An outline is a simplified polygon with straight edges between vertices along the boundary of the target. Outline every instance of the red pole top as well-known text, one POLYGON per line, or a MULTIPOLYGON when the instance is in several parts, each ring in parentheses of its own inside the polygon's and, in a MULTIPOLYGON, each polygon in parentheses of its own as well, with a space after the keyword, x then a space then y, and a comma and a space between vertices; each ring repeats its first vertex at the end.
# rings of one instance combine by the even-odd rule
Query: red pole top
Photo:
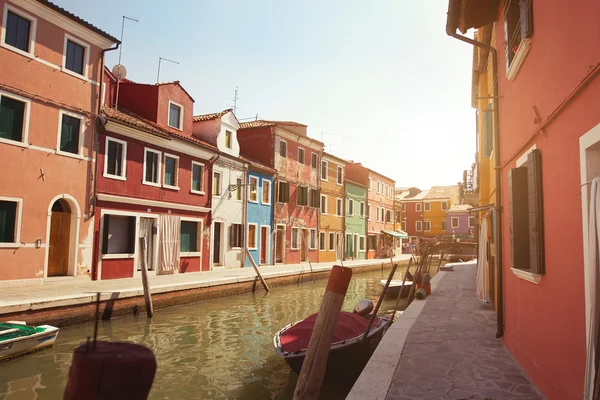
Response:
POLYGON ((327 291, 339 294, 345 296, 352 276, 352 272, 351 268, 335 265, 332 269, 326 288, 326 292, 327 291))

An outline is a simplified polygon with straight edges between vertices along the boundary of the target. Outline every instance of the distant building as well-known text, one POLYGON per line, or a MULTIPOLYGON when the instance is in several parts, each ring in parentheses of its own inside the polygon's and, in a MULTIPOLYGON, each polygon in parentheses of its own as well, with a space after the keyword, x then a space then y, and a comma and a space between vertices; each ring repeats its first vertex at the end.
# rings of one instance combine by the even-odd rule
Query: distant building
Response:
MULTIPOLYGON (((319 262, 332 262, 343 258, 344 250, 344 234, 345 228, 344 224, 345 220, 343 211, 346 197, 345 178, 345 168, 347 161, 328 153, 323 153, 321 164, 320 174, 321 179, 319 233, 319 262)), ((366 202, 356 204, 358 213, 362 212, 362 216, 364 219, 366 202)))
MULTIPOLYGON (((272 169, 253 162, 249 162, 247 188, 248 188, 247 203, 247 218, 246 231, 248 249, 256 264, 260 266, 274 264, 273 242, 274 242, 273 222, 274 188, 274 178, 277 172, 272 169)), ((246 257, 244 257, 245 261, 247 267, 251 266, 251 261, 246 257)))
POLYGON ((355 182, 346 177, 345 182, 345 203, 346 213, 343 209, 339 210, 345 217, 345 232, 344 253, 344 259, 349 260, 366 259, 367 255, 366 250, 366 237, 367 222, 365 212, 361 214, 360 209, 364 209, 368 199, 367 194, 367 186, 358 182, 355 182))
POLYGON ((452 235, 454 238, 469 239, 474 239, 476 236, 476 217, 468 211, 473 207, 467 204, 456 204, 451 206, 447 213, 446 220, 446 224, 448 235, 452 235))
POLYGON ((446 215, 451 206, 458 203, 460 199, 459 187, 456 185, 451 186, 432 186, 423 198, 423 235, 426 237, 445 236, 449 231, 446 225, 446 215))

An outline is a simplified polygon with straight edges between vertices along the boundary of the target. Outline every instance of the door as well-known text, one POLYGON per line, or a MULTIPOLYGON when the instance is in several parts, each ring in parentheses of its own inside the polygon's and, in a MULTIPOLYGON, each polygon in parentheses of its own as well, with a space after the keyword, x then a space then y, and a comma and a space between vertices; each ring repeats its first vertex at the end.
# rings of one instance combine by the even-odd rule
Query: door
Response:
MULTIPOLYGON (((154 219, 141 217, 140 219, 139 234, 138 238, 145 238, 146 245, 145 258, 145 262, 146 270, 150 271, 155 269, 153 264, 154 258, 154 219)), ((142 260, 141 247, 140 249, 140 253, 138 257, 138 263, 137 270, 141 271, 142 264, 142 260)))
POLYGON ((277 226, 276 235, 276 263, 282 263, 284 262, 283 257, 285 245, 285 227, 283 226, 277 226))
POLYGON ((307 243, 307 231, 301 228, 300 232, 301 238, 300 237, 301 255, 301 262, 303 262, 307 261, 308 252, 307 243))
POLYGON ((268 227, 263 226, 261 227, 260 236, 260 264, 263 265, 268 263, 267 259, 268 259, 268 245, 269 236, 268 227))
POLYGON ((359 243, 359 237, 356 233, 354 236, 354 243, 353 248, 354 258, 357 259, 358 259, 359 243))
POLYGON ((68 275, 70 242, 71 213, 66 211, 55 211, 59 209, 64 210, 62 203, 61 205, 52 207, 50 230, 49 250, 48 263, 48 276, 64 276, 68 275))
POLYGON ((222 227, 223 223, 219 222, 214 222, 213 241, 213 265, 220 265, 222 261, 221 260, 221 255, 222 231, 222 227))
POLYGON ((346 254, 348 258, 353 258, 353 242, 352 238, 353 238, 352 234, 347 234, 346 239, 346 254))

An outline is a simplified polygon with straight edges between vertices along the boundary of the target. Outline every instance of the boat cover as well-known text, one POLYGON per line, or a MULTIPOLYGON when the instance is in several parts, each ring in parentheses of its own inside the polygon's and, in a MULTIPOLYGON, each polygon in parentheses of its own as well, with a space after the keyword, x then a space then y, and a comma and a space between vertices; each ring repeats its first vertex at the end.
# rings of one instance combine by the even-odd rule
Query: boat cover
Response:
MULTIPOLYGON (((315 313, 285 331, 280 337, 280 341, 282 349, 287 352, 295 352, 307 349, 309 342, 317 317, 318 313, 315 313)), ((333 335, 332 343, 343 341, 355 338, 361 335, 366 331, 369 321, 370 320, 357 314, 348 312, 341 312, 333 335)), ((370 330, 375 329, 379 323, 379 318, 376 317, 370 330)))

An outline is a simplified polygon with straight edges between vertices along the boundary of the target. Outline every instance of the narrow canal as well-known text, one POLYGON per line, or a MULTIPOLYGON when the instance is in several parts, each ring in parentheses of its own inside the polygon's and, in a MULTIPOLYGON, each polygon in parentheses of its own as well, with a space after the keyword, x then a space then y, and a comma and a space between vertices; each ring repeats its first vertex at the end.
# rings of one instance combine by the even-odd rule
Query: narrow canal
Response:
MULTIPOLYGON (((273 288, 269 295, 262 291, 157 311, 151 321, 143 315, 126 317, 102 322, 99 329, 99 339, 134 342, 148 346, 156 356, 158 368, 149 399, 291 399, 298 377, 276 354, 273 347, 273 336, 282 327, 318 311, 327 280, 316 280, 294 285, 273 288)), ((92 335, 93 324, 61 329, 57 342, 52 348, 0 364, 0 398, 16 400, 39 399, 58 399, 62 397, 74 348, 85 341, 86 337, 92 335)), ((380 280, 387 278, 388 270, 355 274, 351 282, 343 308, 349 312, 360 299, 369 298, 375 303, 381 292, 380 280)), ((323 388, 321 397, 328 399, 343 399, 351 387, 348 383, 334 382, 323 388)), ((388 297, 383 303, 379 314, 390 315, 396 300, 388 297)), ((395 278, 400 280, 403 268, 399 268, 395 278)))

